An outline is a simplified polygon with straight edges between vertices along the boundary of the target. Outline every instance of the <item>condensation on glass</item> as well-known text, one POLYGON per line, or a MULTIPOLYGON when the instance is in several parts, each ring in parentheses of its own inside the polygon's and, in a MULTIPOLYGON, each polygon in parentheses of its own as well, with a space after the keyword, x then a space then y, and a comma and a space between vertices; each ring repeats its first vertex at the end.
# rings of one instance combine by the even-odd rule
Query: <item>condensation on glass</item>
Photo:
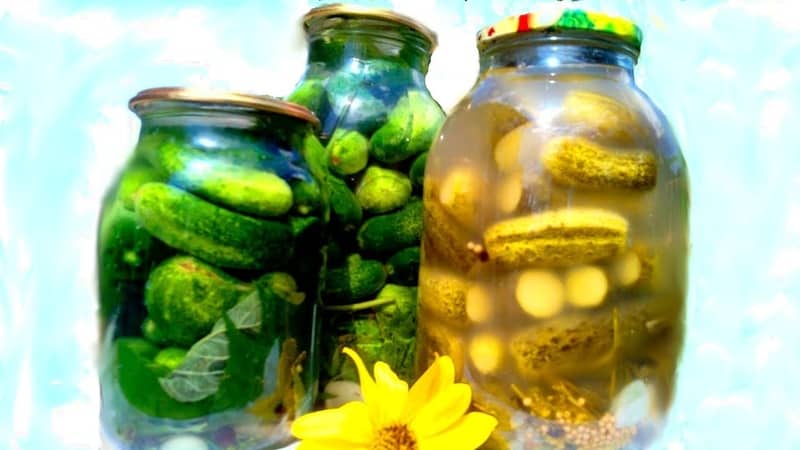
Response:
POLYGON ((532 13, 510 18, 479 33, 481 71, 477 83, 446 120, 428 158, 424 196, 424 236, 420 278, 418 368, 424 369, 436 354, 449 354, 456 363, 457 376, 473 386, 473 407, 495 414, 501 423, 486 448, 645 449, 657 434, 672 400, 678 359, 682 347, 688 240, 688 186, 686 165, 666 119, 634 82, 633 68, 639 54, 642 33, 630 21, 571 9, 554 21, 532 13))
POLYGON ((105 196, 98 229, 98 274, 102 345, 100 354, 101 416, 106 448, 123 450, 192 449, 257 449, 281 447, 289 439, 288 422, 312 407, 317 386, 316 349, 316 312, 324 254, 324 233, 328 212, 319 169, 311 158, 324 150, 313 134, 318 119, 301 106, 266 97, 175 88, 159 88, 140 92, 129 104, 141 120, 141 133, 133 154, 105 196))

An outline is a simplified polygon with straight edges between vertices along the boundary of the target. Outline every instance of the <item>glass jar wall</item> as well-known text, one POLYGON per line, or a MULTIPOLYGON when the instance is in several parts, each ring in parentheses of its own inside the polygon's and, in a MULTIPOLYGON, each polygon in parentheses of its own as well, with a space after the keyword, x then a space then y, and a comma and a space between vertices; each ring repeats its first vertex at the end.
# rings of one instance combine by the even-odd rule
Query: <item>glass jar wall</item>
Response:
POLYGON ((427 151, 445 115, 430 95, 424 79, 436 40, 433 32, 409 18, 390 11, 333 5, 312 9, 305 17, 304 24, 309 43, 308 67, 304 76, 288 99, 306 106, 317 114, 322 123, 321 139, 327 148, 323 165, 328 169, 327 184, 331 194, 331 237, 328 249, 328 268, 323 299, 326 318, 322 341, 323 377, 333 383, 326 387, 326 398, 350 398, 356 376, 354 366, 340 353, 343 346, 354 348, 370 366, 379 359, 387 362, 407 380, 412 376, 416 319, 416 288, 420 254, 419 244, 422 228, 422 181, 427 151))
POLYGON ((316 313, 324 254, 324 236, 328 213, 321 169, 305 162, 302 154, 323 150, 312 131, 319 121, 304 107, 265 97, 201 92, 177 88, 143 90, 129 104, 142 121, 140 137, 133 155, 104 199, 98 233, 98 262, 102 344, 101 355, 102 424, 109 448, 128 450, 180 448, 227 449, 260 449, 281 446, 288 438, 287 421, 310 409, 317 388, 316 313))
POLYGON ((666 119, 634 82, 633 69, 641 42, 641 32, 631 22, 571 9, 552 22, 532 13, 510 18, 479 33, 481 74, 473 90, 453 109, 429 155, 424 196, 425 227, 420 278, 418 365, 424 369, 436 353, 453 356, 458 376, 473 386, 475 408, 496 414, 501 424, 487 448, 642 449, 653 439, 671 402, 682 339, 688 241, 688 182, 684 160, 666 119))

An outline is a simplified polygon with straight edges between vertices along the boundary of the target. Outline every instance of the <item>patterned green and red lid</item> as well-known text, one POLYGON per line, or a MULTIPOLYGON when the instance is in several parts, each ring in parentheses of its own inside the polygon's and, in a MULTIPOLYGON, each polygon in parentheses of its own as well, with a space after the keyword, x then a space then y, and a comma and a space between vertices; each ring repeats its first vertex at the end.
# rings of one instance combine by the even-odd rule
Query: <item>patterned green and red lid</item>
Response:
POLYGON ((633 22, 624 18, 603 13, 586 11, 579 9, 568 9, 559 11, 545 11, 511 16, 481 30, 478 34, 478 48, 483 48, 493 41, 500 37, 529 32, 554 32, 571 30, 590 31, 609 34, 631 45, 638 51, 642 42, 642 30, 633 22))

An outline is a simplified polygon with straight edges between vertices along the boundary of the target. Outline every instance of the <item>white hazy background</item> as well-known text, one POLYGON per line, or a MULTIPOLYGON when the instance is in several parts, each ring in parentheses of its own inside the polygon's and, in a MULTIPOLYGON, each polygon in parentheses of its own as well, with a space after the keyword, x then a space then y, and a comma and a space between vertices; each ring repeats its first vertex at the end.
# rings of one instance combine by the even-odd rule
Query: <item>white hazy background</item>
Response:
MULTIPOLYGON (((0 449, 97 449, 99 396, 95 370, 95 230, 101 196, 135 143, 139 123, 125 104, 141 88, 169 85, 190 85, 285 95, 300 77, 305 63, 305 46, 298 19, 308 9, 324 2, 305 0, 184 1, 0 0, 0 449)), ((606 0, 571 2, 551 0, 389 0, 354 2, 369 6, 393 7, 434 27, 440 38, 427 81, 435 97, 448 109, 471 87, 477 73, 476 30, 505 16, 534 9, 570 6, 618 13, 635 19, 645 30, 645 43, 637 80, 672 120, 689 165, 692 184, 692 251, 688 335, 680 373, 679 391, 668 429, 656 450, 795 450, 800 448, 800 162, 800 25, 793 0, 606 0)))

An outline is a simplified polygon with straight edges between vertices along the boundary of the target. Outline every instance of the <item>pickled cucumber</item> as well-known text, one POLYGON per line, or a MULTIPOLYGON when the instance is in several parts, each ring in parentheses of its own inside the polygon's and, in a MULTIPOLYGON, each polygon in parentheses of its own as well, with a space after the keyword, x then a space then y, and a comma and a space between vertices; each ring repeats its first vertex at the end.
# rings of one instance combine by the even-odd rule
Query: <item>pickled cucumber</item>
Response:
POLYGON ((405 285, 416 285, 418 281, 418 276, 420 260, 421 255, 419 246, 414 246, 399 251, 389 258, 386 263, 386 269, 389 276, 389 280, 394 283, 405 285))
POLYGON ((333 216, 341 227, 347 230, 355 229, 361 222, 363 218, 363 211, 357 198, 344 181, 333 175, 326 176, 326 184, 329 190, 330 196, 330 206, 333 216))
POLYGON ((566 95, 562 108, 561 120, 566 124, 576 127, 589 129, 592 134, 601 139, 614 141, 622 145, 635 145, 639 139, 647 134, 642 122, 634 111, 612 97, 589 91, 573 90, 566 95))
POLYGON ((375 214, 386 213, 401 207, 407 203, 411 195, 412 188, 410 180, 400 172, 375 166, 370 166, 364 175, 356 190, 356 195, 363 210, 375 214))
POLYGON ((388 117, 386 123, 373 134, 370 140, 371 156, 382 163, 397 163, 428 150, 439 128, 444 120, 444 116, 438 104, 426 93, 411 89, 397 104, 388 117))
POLYGON ((409 177, 412 183, 413 187, 415 191, 420 191, 422 190, 426 166, 427 160, 428 152, 425 152, 416 157, 411 166, 409 173, 409 177))
POLYGON ((381 254, 391 253, 418 243, 422 234, 422 222, 423 206, 421 200, 412 200, 398 211, 388 214, 376 216, 365 221, 359 230, 357 237, 359 248, 368 253, 381 254))
POLYGON ((480 260, 480 253, 474 251, 475 247, 473 242, 465 231, 454 221, 436 200, 426 201, 424 216, 426 235, 425 246, 444 259, 455 268, 466 273, 470 271, 480 260))
POLYGON ((459 275, 439 269, 426 267, 421 270, 420 277, 420 308, 429 311, 438 319, 459 327, 467 324, 466 304, 467 292, 469 288, 469 283, 459 275))
POLYGON ((235 213, 214 205, 180 189, 160 183, 147 183, 138 190, 135 199, 135 209, 138 222, 151 234, 171 246, 221 267, 249 269, 265 269, 278 267, 286 264, 292 254, 293 242, 290 228, 284 223, 253 218, 235 213))
POLYGON ((328 144, 327 149, 329 156, 329 166, 331 170, 340 175, 352 175, 357 173, 364 169, 367 165, 369 157, 369 141, 357 131, 346 130, 342 128, 338 128, 333 134, 328 144))
POLYGON ((120 202, 128 210, 133 211, 134 207, 134 195, 140 186, 149 182, 161 182, 165 181, 165 177, 148 163, 144 161, 134 161, 126 167, 120 178, 116 195, 116 201, 120 202))
POLYGON ((288 101, 299 104, 306 107, 319 116, 323 116, 328 110, 330 106, 324 84, 321 80, 312 79, 301 82, 287 98, 288 101))
POLYGON ((151 320, 163 336, 165 341, 188 347, 209 332, 217 320, 243 296, 252 291, 252 287, 197 259, 189 256, 178 256, 166 260, 152 271, 146 285, 144 300, 151 320))
MULTIPOLYGON (((140 301, 141 297, 129 296, 125 285, 132 283, 138 286, 144 283, 151 268, 162 258, 169 254, 168 249, 138 224, 135 214, 123 206, 122 202, 114 202, 104 211, 98 235, 98 270, 101 317, 106 321, 123 304, 131 300, 140 301)), ((127 333, 128 330, 119 330, 127 333)))
POLYGON ((543 212, 498 222, 487 229, 483 237, 490 258, 507 267, 558 266, 586 263, 616 255, 624 248, 627 239, 628 223, 626 219, 613 212, 599 209, 583 208, 570 208, 543 212))
POLYGON ((481 175, 473 167, 455 167, 449 171, 442 182, 439 191, 439 202, 446 211, 464 227, 471 227, 476 224, 481 204, 481 200, 485 195, 485 184, 481 175))
POLYGON ((418 350, 416 360, 417 373, 421 373, 431 365, 437 357, 446 355, 453 359, 455 371, 455 379, 460 380, 463 376, 463 370, 465 363, 465 355, 463 342, 457 335, 436 321, 425 321, 420 319, 417 335, 418 350))
POLYGON ((673 326, 672 318, 675 312, 670 310, 665 303, 656 303, 651 300, 616 308, 607 309, 592 315, 576 315, 562 316, 530 327, 517 333, 511 338, 510 349, 518 369, 523 375, 537 379, 548 373, 558 373, 564 375, 576 375, 591 372, 611 363, 623 352, 639 347, 669 331, 673 326))
POLYGON ((293 204, 293 195, 291 187, 283 178, 266 170, 254 169, 234 164, 211 160, 204 152, 191 147, 168 142, 160 148, 157 155, 158 165, 168 175, 170 184, 177 186, 212 202, 234 210, 266 217, 281 216, 288 212, 293 204))
POLYGON ((582 137, 570 136, 554 138, 546 143, 542 153, 542 162, 555 182, 562 185, 590 189, 613 189, 650 190, 656 185, 657 164, 654 153, 644 150, 619 150, 602 146, 582 137))
POLYGON ((368 298, 383 287, 387 278, 387 274, 383 265, 380 261, 364 259, 358 254, 353 254, 347 257, 346 266, 329 268, 326 273, 324 299, 327 304, 341 304, 348 301, 355 302, 368 298))

